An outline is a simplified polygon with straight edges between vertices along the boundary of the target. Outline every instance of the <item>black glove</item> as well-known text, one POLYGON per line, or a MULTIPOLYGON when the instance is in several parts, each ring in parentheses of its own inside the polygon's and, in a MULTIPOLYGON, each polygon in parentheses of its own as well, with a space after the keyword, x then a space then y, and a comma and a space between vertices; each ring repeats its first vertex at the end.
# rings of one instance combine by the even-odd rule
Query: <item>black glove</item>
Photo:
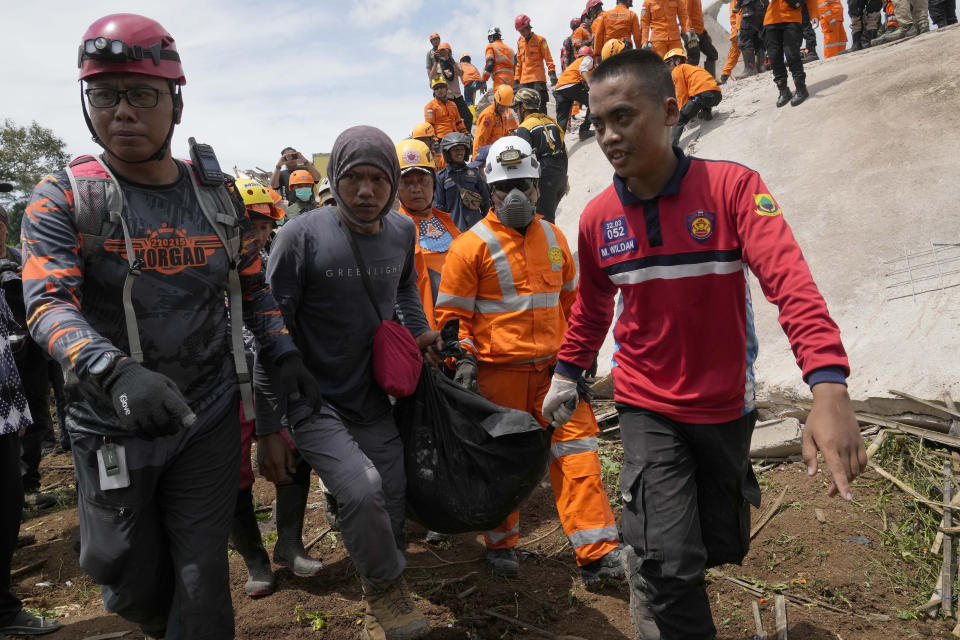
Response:
POLYGON ((476 360, 472 357, 465 357, 457 362, 454 382, 469 391, 478 392, 477 371, 476 360))
POLYGON ((592 379, 596 377, 598 368, 598 355, 595 355, 591 365, 584 374, 584 377, 592 379))
POLYGON ((274 388, 286 393, 288 398, 288 418, 292 426, 310 416, 319 405, 321 398, 320 388, 312 373, 306 367, 299 353, 292 352, 281 357, 274 371, 274 388))
POLYGON ((554 71, 550 71, 552 72, 549 72, 549 76, 551 84, 551 86, 556 86, 558 83, 558 79, 556 74, 554 71))
POLYGON ((103 381, 102 387, 109 396, 123 428, 133 434, 148 438, 174 434, 182 427, 189 427, 197 419, 174 382, 164 375, 147 369, 130 357, 119 360, 103 381))

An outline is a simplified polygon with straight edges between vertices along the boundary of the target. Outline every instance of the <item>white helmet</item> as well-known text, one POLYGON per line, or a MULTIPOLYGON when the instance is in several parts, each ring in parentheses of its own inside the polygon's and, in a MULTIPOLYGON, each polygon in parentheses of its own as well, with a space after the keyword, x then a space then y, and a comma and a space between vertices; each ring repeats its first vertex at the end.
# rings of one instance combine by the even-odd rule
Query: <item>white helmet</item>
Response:
POLYGON ((497 36, 501 36, 501 31, 499 27, 491 27, 488 31, 488 38, 496 35, 497 36))
POLYGON ((506 180, 521 178, 540 179, 540 165, 529 143, 517 136, 507 136, 499 139, 490 146, 484 170, 486 182, 491 184, 506 180))

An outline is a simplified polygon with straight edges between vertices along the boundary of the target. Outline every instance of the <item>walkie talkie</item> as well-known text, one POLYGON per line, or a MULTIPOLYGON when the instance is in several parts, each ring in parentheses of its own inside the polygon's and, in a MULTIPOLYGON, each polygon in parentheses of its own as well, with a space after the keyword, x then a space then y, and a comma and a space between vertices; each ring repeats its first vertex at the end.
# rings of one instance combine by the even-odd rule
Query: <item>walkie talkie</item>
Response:
POLYGON ((206 186, 212 187, 221 186, 224 182, 224 175, 221 170, 215 153, 210 145, 196 142, 195 138, 191 137, 188 140, 190 156, 194 170, 200 183, 206 186))

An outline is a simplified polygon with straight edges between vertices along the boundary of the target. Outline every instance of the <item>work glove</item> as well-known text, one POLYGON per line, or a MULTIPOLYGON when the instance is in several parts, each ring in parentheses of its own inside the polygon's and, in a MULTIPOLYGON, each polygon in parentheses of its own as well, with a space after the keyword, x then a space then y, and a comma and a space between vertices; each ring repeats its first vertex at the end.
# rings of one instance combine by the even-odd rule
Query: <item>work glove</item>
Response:
POLYGON ((570 421, 579 402, 577 381, 566 379, 554 375, 551 381, 550 387, 543 401, 542 414, 554 428, 560 428, 570 421))
POLYGON ((475 360, 471 357, 466 357, 457 361, 454 382, 465 389, 475 392, 479 390, 477 378, 477 366, 475 360))
POLYGON ((275 388, 288 395, 288 421, 294 426, 311 415, 320 404, 321 396, 320 388, 314 377, 304 364, 301 356, 296 351, 283 355, 277 363, 274 371, 275 381, 275 388))
POLYGON ((688 49, 692 49, 699 48, 699 38, 695 30, 691 29, 687 34, 687 45, 688 49))
POLYGON ((558 83, 558 79, 556 74, 554 71, 550 71, 552 72, 549 72, 549 76, 551 84, 551 86, 556 86, 558 83))
POLYGON ((173 381, 165 375, 149 370, 132 358, 125 358, 115 363, 113 370, 103 379, 102 388, 110 398, 123 429, 134 435, 150 439, 176 433, 183 427, 189 427, 195 422, 196 416, 173 381))

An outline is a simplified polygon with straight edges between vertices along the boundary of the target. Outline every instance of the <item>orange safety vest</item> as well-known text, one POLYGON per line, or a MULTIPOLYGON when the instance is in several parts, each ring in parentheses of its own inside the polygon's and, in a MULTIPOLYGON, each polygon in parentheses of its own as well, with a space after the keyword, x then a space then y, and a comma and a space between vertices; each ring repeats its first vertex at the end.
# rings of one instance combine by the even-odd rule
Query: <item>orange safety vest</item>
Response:
POLYGON ((461 79, 464 86, 471 82, 478 81, 482 81, 481 75, 478 69, 470 63, 465 62, 461 62, 460 65, 463 71, 463 75, 461 79))
POLYGON ((689 19, 684 0, 646 0, 641 10, 641 31, 643 41, 640 45, 644 45, 649 41, 658 42, 680 40, 680 30, 689 31, 689 19))
MULTIPOLYGON (((494 62, 492 75, 493 79, 493 90, 504 84, 512 87, 514 80, 514 51, 500 39, 488 44, 485 51, 485 69, 490 61, 494 62)), ((490 78, 491 74, 485 70, 483 74, 482 80, 486 81, 490 78)))
POLYGON ((591 32, 583 26, 578 26, 571 36, 571 41, 574 53, 575 56, 581 47, 590 45, 593 41, 591 32))
POLYGON ((431 217, 426 219, 412 215, 401 204, 399 211, 409 217, 417 227, 417 239, 415 247, 415 265, 417 272, 417 284, 426 318, 432 329, 439 329, 436 320, 434 306, 439 290, 437 286, 439 284, 448 249, 442 251, 434 250, 438 247, 431 248, 423 246, 422 239, 443 238, 443 229, 435 229, 437 220, 454 239, 461 233, 447 212, 434 208, 431 217))
POLYGON ((608 40, 619 39, 629 42, 632 36, 634 48, 640 48, 642 39, 642 35, 637 14, 624 5, 619 5, 603 13, 598 21, 600 24, 596 31, 595 41, 596 45, 595 52, 599 53, 608 40))
POLYGON ((480 148, 489 145, 503 137, 514 134, 519 125, 515 114, 509 107, 502 116, 496 113, 496 103, 490 105, 481 112, 477 120, 473 157, 475 159, 480 148))
POLYGON ((424 120, 433 125, 436 137, 441 140, 447 134, 455 131, 459 131, 463 133, 468 133, 456 105, 453 100, 449 99, 444 102, 442 102, 435 98, 425 106, 424 115, 424 120))
POLYGON ((690 98, 704 92, 714 90, 719 91, 720 87, 709 72, 698 66, 687 64, 680 64, 671 71, 677 98, 681 110, 690 98))
POLYGON ((555 67, 546 39, 539 35, 533 33, 528 41, 522 37, 518 40, 516 78, 521 84, 546 81, 546 74, 544 70, 544 62, 550 72, 555 73, 555 67))
MULTIPOLYGON (((558 80, 557 90, 569 85, 581 83, 586 83, 586 79, 579 69, 584 60, 590 60, 593 65, 594 59, 588 56, 584 56, 576 59, 563 71, 558 80)), ((595 67, 591 66, 591 68, 587 73, 587 77, 591 76, 595 67)))
MULTIPOLYGON (((763 23, 764 27, 771 24, 790 23, 802 23, 802 11, 799 7, 795 9, 790 6, 786 0, 771 0, 767 8, 763 23)), ((817 0, 806 0, 807 7, 811 20, 815 19, 819 19, 819 9, 817 4, 817 0)))
POLYGON ((559 229, 538 215, 523 234, 502 224, 492 209, 486 217, 460 236, 451 246, 443 270, 436 310, 439 325, 459 317, 461 345, 476 356, 480 362, 494 364, 526 364, 555 359, 563 340, 569 313, 576 296, 577 268, 565 238, 559 229))

